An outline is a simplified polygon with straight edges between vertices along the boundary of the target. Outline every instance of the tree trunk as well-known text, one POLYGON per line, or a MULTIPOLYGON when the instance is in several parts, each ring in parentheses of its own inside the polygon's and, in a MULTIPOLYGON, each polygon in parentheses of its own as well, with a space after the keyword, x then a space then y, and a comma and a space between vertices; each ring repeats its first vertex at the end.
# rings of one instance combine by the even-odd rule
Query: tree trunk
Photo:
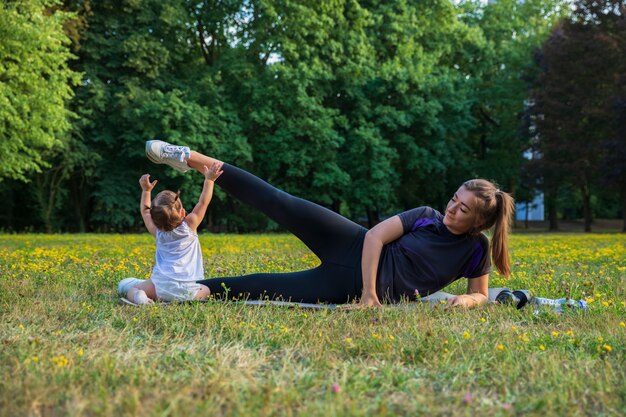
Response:
POLYGON ((626 233, 626 190, 623 190, 622 193, 622 204, 623 206, 622 211, 623 219, 623 225, 622 232, 625 233, 626 233))
POLYGON ((368 209, 366 215, 367 213, 368 227, 370 229, 380 222, 380 219, 377 211, 375 210, 368 209))
POLYGON ((591 232, 592 215, 591 208, 591 201, 590 190, 587 185, 582 185, 581 189, 583 204, 584 228, 584 232, 591 232))
POLYGON ((525 229, 528 229, 529 225, 529 203, 527 200, 525 203, 525 229))
POLYGON ((80 180, 73 176, 70 181, 71 199, 76 221, 78 222, 78 231, 81 233, 85 233, 87 228, 86 213, 84 201, 84 180, 80 178, 80 180))
POLYGON ((554 231, 558 230, 557 210, 556 203, 556 191, 553 190, 546 192, 546 205, 548 206, 548 210, 549 230, 554 231))

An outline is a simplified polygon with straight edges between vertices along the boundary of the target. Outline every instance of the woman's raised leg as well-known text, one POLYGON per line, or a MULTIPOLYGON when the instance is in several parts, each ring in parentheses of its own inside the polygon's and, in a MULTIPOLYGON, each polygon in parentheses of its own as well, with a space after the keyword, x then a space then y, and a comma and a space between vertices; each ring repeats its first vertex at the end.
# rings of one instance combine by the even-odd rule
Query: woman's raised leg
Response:
MULTIPOLYGON (((239 200, 258 209, 302 240, 323 262, 342 262, 346 257, 347 253, 351 251, 357 236, 364 233, 364 228, 339 214, 312 202, 291 195, 275 187, 246 171, 224 163, 223 168, 223 174, 215 181, 221 188, 239 200)), ((183 148, 181 159, 185 159, 189 167, 201 171, 204 165, 209 166, 216 162, 222 163, 222 161, 182 147, 178 147, 167 144, 162 146, 170 146, 174 148, 183 148)), ((154 155, 149 153, 149 145, 145 148, 148 156, 153 162, 171 164, 168 160, 159 159, 154 155)), ((174 156, 174 161, 177 165, 180 161, 174 156)))

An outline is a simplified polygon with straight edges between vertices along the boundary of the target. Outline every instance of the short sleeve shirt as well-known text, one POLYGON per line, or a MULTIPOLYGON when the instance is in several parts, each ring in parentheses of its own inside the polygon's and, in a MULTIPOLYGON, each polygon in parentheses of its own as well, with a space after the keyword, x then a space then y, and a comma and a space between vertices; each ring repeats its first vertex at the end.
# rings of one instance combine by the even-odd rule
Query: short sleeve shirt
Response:
POLYGON ((420 207, 398 214, 403 226, 404 234, 398 239, 384 246, 378 266, 377 291, 380 298, 394 302, 398 302, 404 297, 410 300, 416 300, 416 294, 424 296, 440 290, 461 277, 474 278, 487 274, 491 271, 491 263, 488 238, 481 233, 477 235, 464 234, 459 236, 451 233, 443 223, 443 214, 429 207, 420 207))

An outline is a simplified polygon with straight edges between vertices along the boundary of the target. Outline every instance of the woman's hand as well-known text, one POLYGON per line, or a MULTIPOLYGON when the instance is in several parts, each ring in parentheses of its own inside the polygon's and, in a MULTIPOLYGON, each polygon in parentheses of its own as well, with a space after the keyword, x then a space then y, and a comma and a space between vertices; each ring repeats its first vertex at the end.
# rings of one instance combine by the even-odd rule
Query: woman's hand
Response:
POLYGON ((454 308, 463 307, 465 308, 470 307, 469 302, 466 296, 464 294, 462 295, 458 295, 448 300, 448 301, 444 309, 447 310, 454 308))
POLYGON ((150 179, 150 174, 146 174, 142 175, 139 181, 139 183, 143 191, 145 191, 149 192, 154 188, 158 181, 159 180, 154 180, 151 184, 150 179))
POLYGON ((458 295, 448 300, 447 305, 443 308, 446 310, 453 308, 460 307, 468 308, 475 307, 488 303, 488 297, 483 294, 479 293, 473 293, 471 294, 466 294, 458 295))
POLYGON ((364 307, 382 307, 382 305, 379 300, 376 294, 368 292, 364 292, 362 295, 359 305, 359 306, 364 307))

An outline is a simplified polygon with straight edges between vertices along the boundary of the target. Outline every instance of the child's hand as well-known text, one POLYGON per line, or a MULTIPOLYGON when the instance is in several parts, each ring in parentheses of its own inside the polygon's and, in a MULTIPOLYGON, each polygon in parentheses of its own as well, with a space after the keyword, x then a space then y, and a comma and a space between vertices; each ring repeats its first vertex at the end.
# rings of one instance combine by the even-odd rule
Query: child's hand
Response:
POLYGON ((214 181, 224 172, 221 170, 223 163, 216 162, 211 165, 211 168, 208 168, 205 164, 203 167, 203 173, 205 177, 205 179, 209 180, 214 181))
POLYGON ((148 192, 152 190, 155 186, 159 180, 155 180, 151 183, 149 179, 150 179, 150 174, 145 174, 140 178, 139 183, 143 191, 147 191, 148 192))

